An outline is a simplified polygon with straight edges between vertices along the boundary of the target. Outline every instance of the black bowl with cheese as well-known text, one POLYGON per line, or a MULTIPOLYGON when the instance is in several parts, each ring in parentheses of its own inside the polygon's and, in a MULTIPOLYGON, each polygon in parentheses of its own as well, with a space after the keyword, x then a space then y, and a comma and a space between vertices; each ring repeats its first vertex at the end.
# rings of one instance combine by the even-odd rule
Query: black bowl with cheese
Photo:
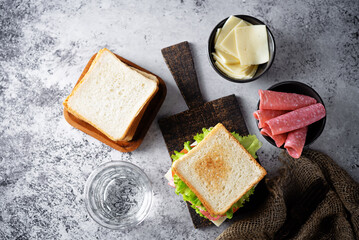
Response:
POLYGON ((242 80, 233 78, 229 76, 220 70, 215 64, 216 61, 211 53, 215 52, 215 41, 216 33, 218 28, 222 28, 225 23, 229 17, 226 18, 219 22, 213 29, 209 37, 208 42, 208 55, 211 65, 216 72, 222 77, 230 81, 238 83, 245 83, 253 81, 261 77, 271 66, 274 60, 276 48, 274 37, 267 25, 258 19, 251 16, 245 15, 232 15, 250 23, 253 25, 266 25, 268 42, 269 56, 269 62, 259 65, 257 70, 253 77, 249 79, 242 80))

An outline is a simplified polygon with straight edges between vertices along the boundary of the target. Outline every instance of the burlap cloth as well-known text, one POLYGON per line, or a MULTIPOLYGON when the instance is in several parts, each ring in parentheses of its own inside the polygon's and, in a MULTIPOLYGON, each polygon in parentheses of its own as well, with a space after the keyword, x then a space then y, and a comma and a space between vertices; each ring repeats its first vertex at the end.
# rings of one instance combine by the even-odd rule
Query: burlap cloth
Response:
POLYGON ((286 220, 287 212, 291 203, 300 197, 308 187, 312 183, 319 178, 329 185, 330 189, 323 200, 310 215, 308 219, 300 226, 300 230, 290 239, 338 239, 342 240, 349 239, 359 239, 359 184, 357 183, 329 157, 319 152, 311 150, 305 150, 300 159, 294 159, 283 153, 279 156, 280 160, 284 163, 284 167, 280 171, 280 175, 265 182, 269 193, 266 198, 260 206, 248 216, 234 223, 219 236, 216 240, 233 239, 274 239, 275 233, 279 230, 286 220))

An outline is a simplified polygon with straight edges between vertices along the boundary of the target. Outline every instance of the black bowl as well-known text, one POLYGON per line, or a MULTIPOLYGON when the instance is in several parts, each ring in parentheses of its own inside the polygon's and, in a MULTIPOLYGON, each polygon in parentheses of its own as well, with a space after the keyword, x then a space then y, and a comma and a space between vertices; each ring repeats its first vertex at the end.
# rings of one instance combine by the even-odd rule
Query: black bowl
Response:
MULTIPOLYGON (((270 90, 280 92, 295 93, 304 95, 309 96, 316 99, 318 103, 322 103, 325 109, 324 103, 320 96, 314 89, 307 85, 303 83, 294 81, 284 81, 286 82, 281 82, 274 85, 267 89, 270 90)), ((308 126, 308 130, 306 139, 305 146, 312 144, 322 133, 325 126, 326 120, 326 116, 318 121, 308 126)), ((277 147, 273 139, 267 136, 262 135, 269 143, 276 147, 277 147)), ((257 110, 259 109, 260 100, 258 101, 257 110)), ((258 128, 258 120, 256 120, 257 126, 258 128)), ((285 149, 282 145, 280 148, 285 149)))
MULTIPOLYGON (((223 27, 224 23, 226 22, 228 18, 227 18, 225 19, 224 19, 215 26, 212 31, 209 37, 208 44, 208 54, 211 65, 216 72, 221 76, 226 79, 233 82, 240 83, 244 83, 253 81, 257 79, 263 75, 271 66, 274 60, 276 47, 275 46, 275 41, 273 36, 271 32, 268 27, 266 25, 268 39, 269 51, 269 60, 267 63, 261 64, 259 65, 257 70, 253 78, 244 80, 235 79, 230 77, 217 68, 215 64, 215 61, 212 54, 215 51, 214 46, 214 41, 217 29, 223 27)), ((233 15, 254 25, 265 25, 263 22, 253 17, 246 15, 233 15)))

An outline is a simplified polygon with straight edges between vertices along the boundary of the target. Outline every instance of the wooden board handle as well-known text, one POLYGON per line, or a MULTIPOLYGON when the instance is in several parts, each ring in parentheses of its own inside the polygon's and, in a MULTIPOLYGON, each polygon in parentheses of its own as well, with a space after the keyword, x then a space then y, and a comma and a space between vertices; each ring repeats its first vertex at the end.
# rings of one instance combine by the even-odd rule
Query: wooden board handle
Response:
POLYGON ((185 100, 187 105, 191 109, 203 105, 204 103, 200 90, 194 64, 189 45, 187 41, 174 45, 161 50, 166 63, 172 74, 176 83, 179 88, 181 93, 185 100))

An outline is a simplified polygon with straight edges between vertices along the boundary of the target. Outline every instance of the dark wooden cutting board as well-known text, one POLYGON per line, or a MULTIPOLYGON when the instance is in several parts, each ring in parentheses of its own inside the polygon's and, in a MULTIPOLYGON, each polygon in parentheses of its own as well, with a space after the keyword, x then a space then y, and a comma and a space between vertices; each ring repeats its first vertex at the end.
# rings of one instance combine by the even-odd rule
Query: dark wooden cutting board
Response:
MULTIPOLYGON (((207 128, 215 126, 219 122, 223 124, 230 132, 234 131, 241 135, 247 135, 249 134, 238 103, 237 99, 235 95, 231 95, 224 97, 205 103, 200 91, 194 64, 188 42, 184 42, 162 49, 162 53, 166 63, 172 74, 185 100, 189 110, 159 120, 159 125, 167 146, 169 154, 173 154, 175 150, 182 151, 184 142, 189 141, 194 141, 193 136, 197 133, 202 132, 202 128, 207 128)), ((190 207, 188 202, 188 207, 195 229, 213 224, 210 221, 201 217, 190 207)), ((261 190, 261 186, 256 187, 255 196, 261 190)), ((244 207, 249 210, 252 203, 253 196, 248 207, 244 207)))

